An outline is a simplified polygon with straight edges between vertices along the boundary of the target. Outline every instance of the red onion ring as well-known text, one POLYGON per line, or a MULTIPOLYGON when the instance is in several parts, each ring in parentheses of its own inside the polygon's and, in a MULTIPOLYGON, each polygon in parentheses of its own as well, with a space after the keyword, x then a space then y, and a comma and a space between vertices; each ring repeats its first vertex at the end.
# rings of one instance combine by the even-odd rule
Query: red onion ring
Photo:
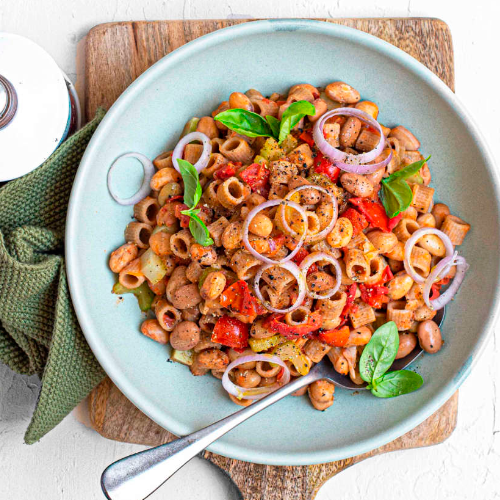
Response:
POLYGON ((283 314, 293 311, 301 305, 306 295, 307 285, 305 276, 294 262, 284 262, 286 263, 276 264, 276 263, 264 265, 257 272, 254 279, 254 289, 257 296, 265 308, 273 312, 283 314), (276 265, 277 265, 291 272, 295 278, 299 287, 298 297, 295 304, 286 309, 278 309, 271 306, 264 298, 260 290, 260 282, 263 272, 276 265))
MULTIPOLYGON (((323 230, 316 234, 311 235, 307 235, 307 229, 305 233, 306 235, 305 242, 323 239, 332 231, 338 216, 338 202, 335 196, 323 187, 312 184, 310 185, 306 185, 300 186, 287 193, 284 199, 288 201, 297 192, 307 189, 315 189, 320 192, 329 196, 334 208, 332 219, 327 226, 323 230)), ((280 220, 285 230, 295 237, 300 235, 291 228, 286 220, 284 206, 283 208, 279 207, 278 209, 280 220)))
POLYGON ((248 239, 249 226, 256 214, 265 209, 274 206, 283 204, 288 205, 297 210, 301 215, 307 224, 307 216, 304 208, 297 203, 287 200, 278 199, 274 200, 269 200, 257 206, 248 213, 243 226, 243 243, 246 249, 256 258, 268 264, 274 265, 275 264, 283 264, 289 261, 297 254, 305 240, 307 233, 307 226, 300 238, 294 250, 284 258, 278 261, 273 260, 258 253, 251 245, 248 239))
POLYGON ((437 310, 441 309, 452 300, 462 283, 469 266, 465 259, 455 253, 453 256, 443 258, 434 268, 425 282, 423 293, 423 297, 426 304, 430 309, 437 310), (458 266, 455 276, 446 291, 436 299, 430 301, 430 296, 432 285, 440 279, 440 275, 448 273, 449 268, 454 265, 458 266))
POLYGON ((446 257, 450 257, 453 255, 454 249, 453 245, 449 237, 445 233, 435 228, 425 227, 415 231, 411 237, 406 242, 404 250, 404 267, 408 275, 417 283, 424 283, 426 279, 418 274, 413 268, 410 261, 413 248, 419 239, 428 234, 433 234, 439 237, 445 245, 446 251, 446 257))
POLYGON ((379 123, 373 118, 362 110, 351 108, 337 108, 326 113, 315 123, 313 131, 313 137, 317 147, 323 154, 335 162, 335 165, 345 171, 362 174, 372 173, 386 165, 388 163, 387 159, 379 163, 370 165, 365 165, 376 158, 382 153, 385 143, 385 137, 379 123), (327 119, 339 115, 355 117, 377 129, 380 135, 380 141, 374 149, 368 152, 357 155, 348 154, 330 145, 326 140, 323 134, 324 125, 327 119))
POLYGON ((133 152, 124 154, 116 158, 109 169, 107 177, 107 184, 108 190, 113 199, 118 203, 125 206, 134 205, 147 196, 151 192, 150 182, 156 170, 152 162, 145 156, 139 153, 133 152), (116 166, 118 161, 124 158, 129 158, 127 157, 135 158, 142 164, 144 175, 142 183, 138 191, 131 197, 124 199, 118 196, 113 189, 112 184, 112 173, 116 166))
POLYGON ((199 173, 208 163, 212 149, 210 139, 204 134, 200 132, 192 132, 181 138, 177 145, 175 147, 172 154, 172 162, 175 169, 180 173, 177 160, 182 159, 185 146, 191 142, 196 141, 201 141, 203 145, 203 150, 201 155, 197 162, 193 165, 199 173))
POLYGON ((287 384, 290 380, 290 371, 287 365, 279 357, 268 354, 256 354, 254 355, 244 356, 237 359, 228 365, 222 377, 222 384, 225 390, 230 394, 240 399, 257 400, 261 399, 270 393, 287 384), (236 385, 229 379, 229 374, 232 369, 242 364, 256 361, 262 361, 277 364, 284 369, 281 379, 274 384, 268 387, 246 388, 236 385))
POLYGON ((341 283, 342 273, 339 263, 333 256, 323 252, 313 252, 304 258, 299 267, 303 275, 307 277, 307 272, 310 266, 314 263, 321 260, 327 261, 333 265, 336 271, 336 282, 334 287, 329 291, 322 295, 311 291, 307 286, 307 280, 306 283, 306 292, 309 297, 316 299, 327 299, 336 293, 340 287, 341 283))

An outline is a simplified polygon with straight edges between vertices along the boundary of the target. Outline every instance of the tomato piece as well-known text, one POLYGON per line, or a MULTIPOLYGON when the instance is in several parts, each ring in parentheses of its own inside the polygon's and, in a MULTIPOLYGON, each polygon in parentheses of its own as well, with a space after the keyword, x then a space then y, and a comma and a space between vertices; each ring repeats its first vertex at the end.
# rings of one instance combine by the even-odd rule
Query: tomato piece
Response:
POLYGON ((313 147, 315 143, 311 133, 309 132, 311 131, 304 131, 299 135, 299 139, 300 139, 305 142, 311 147, 313 147))
POLYGON ((357 289, 357 285, 353 284, 347 289, 346 293, 347 297, 345 305, 340 316, 341 318, 341 322, 339 326, 345 325, 347 321, 349 312, 354 310, 355 307, 354 302, 357 289))
POLYGON ((383 304, 387 303, 389 300, 387 296, 389 290, 387 287, 379 285, 369 286, 363 285, 365 284, 360 284, 359 286, 361 294, 361 299, 366 303, 372 307, 377 308, 381 308, 383 304))
POLYGON ((219 301, 222 306, 227 308, 231 308, 231 310, 240 314, 248 316, 256 316, 259 314, 264 314, 266 310, 253 295, 249 288, 248 284, 243 280, 239 280, 234 283, 225 289, 221 295, 219 301))
POLYGON ((385 232, 390 232, 389 225, 389 219, 383 206, 379 201, 368 198, 352 198, 348 201, 356 206, 359 211, 366 217, 371 227, 380 229, 385 232))
POLYGON ((348 208, 341 216, 348 218, 352 224, 353 228, 353 235, 357 235, 369 226, 368 222, 364 215, 360 213, 360 212, 353 208, 348 208))
POLYGON ((334 165, 332 161, 327 158, 319 151, 314 159, 314 168, 315 172, 321 174, 325 175, 334 183, 336 183, 339 177, 340 173, 340 169, 334 165))
POLYGON ((269 190, 269 182, 270 172, 265 164, 253 163, 243 170, 239 174, 242 180, 248 184, 252 191, 259 193, 263 196, 267 197, 269 190))
POLYGON ((318 339, 325 343, 334 347, 344 347, 347 343, 349 339, 350 334, 350 330, 348 326, 344 326, 333 330, 326 330, 318 332, 318 339))
POLYGON ((227 164, 223 166, 216 171, 215 171, 213 175, 216 179, 225 180, 229 179, 231 177, 235 176, 236 172, 236 168, 234 164, 230 162, 230 163, 227 164))
POLYGON ((308 336, 313 332, 320 328, 322 321, 322 317, 320 311, 315 311, 309 315, 307 323, 299 325, 288 325, 280 320, 285 316, 282 314, 273 314, 264 320, 264 325, 271 330, 282 335, 288 339, 291 339, 308 336))
POLYGON ((225 315, 216 322, 211 338, 212 342, 219 343, 223 345, 237 349, 244 349, 248 346, 249 330, 248 325, 235 318, 225 315))
POLYGON ((180 221, 180 227, 185 228, 189 227, 190 216, 183 214, 181 214, 182 211, 189 210, 189 208, 186 204, 182 203, 175 206, 175 217, 179 219, 180 221))
MULTIPOLYGON (((292 259, 291 259, 295 264, 300 265, 307 255, 309 255, 309 252, 303 248, 302 247, 292 259)), ((318 266, 314 262, 308 269, 307 273, 307 277, 310 274, 318 271, 318 266)))

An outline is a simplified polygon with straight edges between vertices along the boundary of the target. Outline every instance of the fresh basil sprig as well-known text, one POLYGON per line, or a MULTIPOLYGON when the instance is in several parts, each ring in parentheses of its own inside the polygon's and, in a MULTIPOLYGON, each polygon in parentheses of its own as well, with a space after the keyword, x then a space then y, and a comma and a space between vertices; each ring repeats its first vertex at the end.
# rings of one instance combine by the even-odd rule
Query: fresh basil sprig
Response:
POLYGON ((307 101, 297 101, 289 106, 284 112, 281 121, 270 115, 263 117, 257 114, 244 109, 236 108, 227 110, 216 115, 214 119, 220 122, 230 129, 240 134, 250 137, 271 137, 277 140, 280 144, 290 133, 293 128, 303 117, 307 115, 311 116, 315 114, 315 109, 314 105, 307 101))
POLYGON ((387 372, 394 361, 399 347, 399 334, 395 323, 391 321, 383 325, 375 331, 369 343, 365 346, 359 362, 359 370, 361 378, 368 383, 368 388, 376 397, 387 398, 394 397, 412 392, 420 388, 423 383, 422 377, 418 374, 409 370, 400 370, 392 372, 387 372))
POLYGON ((208 246, 214 244, 213 240, 210 236, 208 229, 202 220, 198 216, 201 210, 196 208, 202 196, 202 189, 199 180, 199 175, 197 171, 191 163, 182 159, 177 159, 179 169, 184 182, 184 203, 190 208, 181 212, 181 214, 186 215, 190 217, 189 228, 195 240, 202 246, 208 246))
POLYGON ((423 166, 430 158, 430 155, 427 159, 421 160, 411 164, 395 172, 386 178, 382 179, 381 184, 382 188, 380 192, 381 201, 389 218, 395 217, 409 207, 413 198, 413 194, 411 189, 406 180, 419 172, 423 166))

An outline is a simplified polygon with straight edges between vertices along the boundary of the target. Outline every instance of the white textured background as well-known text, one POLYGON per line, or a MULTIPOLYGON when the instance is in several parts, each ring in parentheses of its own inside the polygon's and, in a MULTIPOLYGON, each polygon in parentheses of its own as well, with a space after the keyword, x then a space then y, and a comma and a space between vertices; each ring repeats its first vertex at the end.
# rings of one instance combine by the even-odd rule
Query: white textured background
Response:
MULTIPOLYGON (((457 93, 475 118, 492 148, 497 146, 500 135, 500 114, 498 52, 498 21, 500 17, 500 0, 477 0, 473 2, 437 0, 214 0, 72 0, 0 0, 0 30, 28 36, 45 48, 81 89, 81 67, 76 62, 77 46, 91 27, 102 22, 132 20, 246 17, 395 17, 413 16, 439 17, 450 25, 454 39, 457 93)), ((472 499, 489 500, 500 498, 500 330, 498 326, 481 361, 461 389, 458 427, 450 439, 442 445, 424 449, 399 452, 371 459, 349 469, 327 483, 318 495, 317 500, 350 500, 354 498, 422 500, 472 499)), ((22 437, 35 405, 39 384, 37 377, 20 377, 0 364, 0 500, 96 500, 104 498, 99 489, 99 475, 107 464, 142 447, 107 441, 81 423, 72 415, 39 443, 29 447, 23 444, 22 437)), ((195 459, 151 499, 213 500, 237 498, 227 481, 202 460, 195 459)), ((86 412, 80 407, 79 418, 86 412)))

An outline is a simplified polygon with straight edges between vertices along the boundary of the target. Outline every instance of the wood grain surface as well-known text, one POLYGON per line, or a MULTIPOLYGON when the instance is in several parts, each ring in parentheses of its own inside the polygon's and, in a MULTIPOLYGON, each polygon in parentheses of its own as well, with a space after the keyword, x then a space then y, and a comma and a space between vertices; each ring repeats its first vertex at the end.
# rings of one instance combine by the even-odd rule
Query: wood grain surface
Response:
MULTIPOLYGON (((154 21, 111 23, 97 26, 89 32, 86 42, 85 106, 87 119, 92 119, 98 106, 109 108, 122 92, 142 73, 160 58, 189 41, 220 28, 249 21, 243 20, 196 20, 190 21, 154 21)), ((240 490, 243 500, 312 500, 324 482, 346 468, 367 458, 392 451, 438 444, 450 436, 456 426, 458 403, 457 392, 443 407, 416 428, 396 440, 368 453, 336 462, 309 466, 293 467, 269 466, 238 461, 206 452, 204 456, 229 474, 240 490)), ((454 86, 454 73, 452 39, 448 26, 440 20, 427 18, 405 18, 401 19, 322 19, 328 22, 338 23, 370 33, 402 49, 424 64, 436 74, 453 90, 454 86)), ((129 401, 108 377, 89 396, 89 412, 92 425, 103 436, 114 440, 153 446, 172 441, 175 437, 148 418, 129 401)))

